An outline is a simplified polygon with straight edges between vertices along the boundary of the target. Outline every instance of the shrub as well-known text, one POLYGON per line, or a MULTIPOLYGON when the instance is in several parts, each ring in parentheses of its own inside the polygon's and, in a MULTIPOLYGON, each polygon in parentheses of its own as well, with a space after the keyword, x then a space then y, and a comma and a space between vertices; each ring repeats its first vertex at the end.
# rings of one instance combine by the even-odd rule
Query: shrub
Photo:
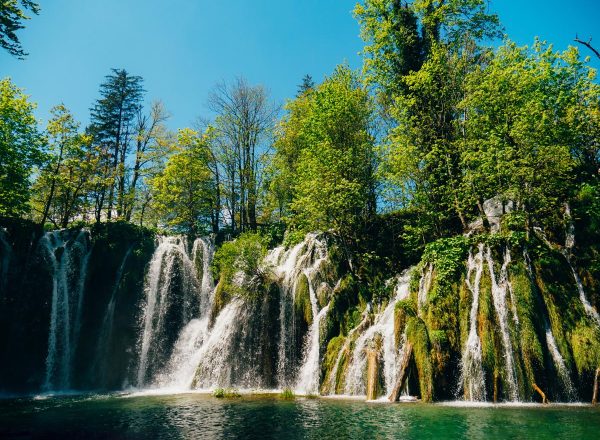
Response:
POLYGON ((222 284, 221 288, 225 290, 228 294, 235 296, 252 297, 256 296, 258 289, 252 287, 256 280, 260 280, 265 275, 261 266, 262 261, 267 252, 267 241, 262 235, 255 233, 243 233, 235 241, 226 242, 215 252, 212 269, 215 276, 219 278, 222 284))

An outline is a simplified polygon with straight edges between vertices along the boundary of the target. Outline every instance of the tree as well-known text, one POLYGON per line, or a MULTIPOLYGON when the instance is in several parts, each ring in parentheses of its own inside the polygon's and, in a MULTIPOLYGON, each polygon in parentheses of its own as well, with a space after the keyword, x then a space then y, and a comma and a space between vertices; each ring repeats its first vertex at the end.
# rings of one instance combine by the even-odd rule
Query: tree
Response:
POLYGON ((315 85, 314 81, 311 75, 307 74, 303 77, 302 82, 298 87, 297 97, 298 97, 302 95, 313 89, 315 85))
POLYGON ((466 95, 461 105, 466 109, 465 127, 467 135, 463 155, 466 191, 471 198, 486 198, 498 195, 515 203, 515 208, 525 213, 530 228, 535 223, 545 225, 562 221, 557 216, 564 202, 573 197, 580 182, 590 181, 598 171, 598 126, 600 103, 600 87, 594 81, 594 72, 581 61, 575 47, 559 54, 537 40, 531 51, 509 42, 498 50, 485 66, 471 73, 466 80, 466 95))
POLYGON ((133 76, 124 70, 112 69, 112 73, 106 77, 106 81, 100 86, 101 97, 91 109, 91 124, 89 130, 95 142, 103 151, 103 155, 106 161, 103 165, 102 170, 107 185, 98 189, 96 204, 96 218, 99 222, 106 202, 106 218, 111 220, 115 203, 115 191, 116 193, 116 213, 118 218, 125 213, 126 183, 127 174, 126 163, 132 140, 135 136, 134 122, 140 110, 144 91, 142 85, 143 79, 138 76, 133 76))
POLYGON ((367 0, 362 4, 357 4, 354 13, 361 26, 361 37, 367 43, 362 53, 365 57, 364 62, 365 82, 379 90, 386 106, 392 105, 393 98, 402 92, 403 88, 402 77, 413 71, 418 70, 423 62, 424 52, 423 42, 418 27, 418 18, 416 13, 410 5, 400 0, 367 0))
POLYGON ((28 10, 37 15, 40 11, 39 3, 29 0, 3 0, 0 4, 0 46, 7 50, 10 54, 22 60, 27 54, 23 49, 19 40, 16 34, 17 31, 24 28, 23 21, 31 18, 26 15, 26 11, 28 10))
POLYGON ((270 103, 267 91, 261 86, 251 86, 241 77, 231 84, 224 83, 215 87, 209 99, 209 107, 218 115, 214 124, 214 134, 221 148, 221 157, 225 176, 227 180, 225 193, 228 203, 232 229, 236 230, 236 216, 240 230, 257 230, 257 208, 259 200, 259 191, 267 145, 278 109, 270 103))
POLYGON ((283 176, 288 179, 292 198, 290 208, 292 215, 289 221, 293 227, 304 231, 336 229, 344 238, 355 239, 365 220, 375 212, 375 194, 373 138, 370 132, 372 117, 372 104, 367 91, 360 83, 356 75, 347 66, 341 66, 309 95, 298 98, 299 102, 288 107, 290 112, 281 130, 281 138, 277 140, 276 162, 289 164, 283 176))
POLYGON ((79 125, 64 105, 58 105, 51 110, 52 117, 47 126, 47 132, 48 144, 46 150, 46 159, 34 184, 32 203, 33 208, 39 215, 39 220, 42 225, 49 219, 55 227, 66 228, 75 216, 85 219, 87 213, 85 204, 90 184, 93 180, 97 158, 89 148, 90 142, 90 137, 79 133, 79 125))
POLYGON ((148 167, 153 165, 153 162, 159 161, 168 153, 168 144, 170 140, 170 136, 164 124, 169 117, 164 105, 158 101, 152 104, 149 114, 145 114, 140 107, 135 124, 135 155, 131 181, 127 194, 124 201, 124 216, 126 221, 130 221, 137 202, 137 192, 141 179, 144 175, 148 167))
POLYGON ((208 163, 210 159, 205 137, 199 137, 197 132, 190 129, 184 129, 179 131, 175 153, 169 158, 163 171, 150 181, 154 195, 153 199, 157 210, 161 213, 167 225, 183 230, 193 235, 200 233, 210 224, 215 189, 208 163))
POLYGON ((33 114, 36 105, 29 102, 26 95, 7 78, 0 80, 0 216, 18 216, 28 212, 28 207, 30 184, 29 178, 33 167, 40 164, 43 158, 42 150, 43 138, 38 131, 37 122, 33 114))

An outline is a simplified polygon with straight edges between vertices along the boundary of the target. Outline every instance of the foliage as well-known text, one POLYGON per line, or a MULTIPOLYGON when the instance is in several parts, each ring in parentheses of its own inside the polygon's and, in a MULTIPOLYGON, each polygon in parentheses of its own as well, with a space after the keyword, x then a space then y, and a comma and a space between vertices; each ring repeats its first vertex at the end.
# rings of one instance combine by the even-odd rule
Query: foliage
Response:
POLYGON ((291 115, 284 124, 282 137, 277 144, 276 160, 290 164, 279 178, 287 182, 291 197, 289 222, 300 230, 307 231, 335 229, 345 236, 353 236, 358 226, 374 211, 373 140, 369 132, 371 115, 371 106, 367 92, 360 86, 354 73, 344 66, 340 66, 325 82, 309 93, 301 97, 297 105, 291 106, 291 115))
POLYGON ((66 228, 80 212, 88 212, 87 197, 95 182, 96 170, 99 165, 98 157, 89 151, 91 141, 90 137, 79 132, 79 125, 67 108, 62 104, 51 109, 52 118, 48 123, 47 130, 48 144, 44 163, 36 180, 33 187, 32 207, 36 217, 43 225, 48 219, 55 228, 66 228))
POLYGON ((33 114, 36 105, 31 103, 21 89, 17 88, 9 79, 0 79, 0 216, 20 216, 26 213, 28 209, 30 182, 29 178, 35 165, 40 164, 43 158, 42 149, 43 139, 37 128, 37 122, 33 114))
POLYGON ((209 156, 205 138, 199 137, 197 132, 185 128, 179 132, 177 145, 173 149, 175 153, 168 159, 164 169, 149 182, 152 189, 155 207, 169 226, 184 230, 192 235, 196 235, 203 231, 202 225, 210 224, 210 220, 215 189, 208 164, 209 156))
POLYGON ((466 96, 460 106, 464 109, 466 137, 462 159, 465 172, 465 191, 467 198, 484 199, 500 194, 508 200, 514 201, 517 207, 538 223, 547 225, 559 221, 556 217, 562 204, 573 194, 577 168, 587 168, 591 147, 588 143, 595 128, 590 124, 598 107, 600 88, 593 81, 593 74, 579 58, 575 47, 559 54, 537 41, 531 51, 508 42, 492 57, 487 65, 472 72, 466 79, 466 96))
POLYGON ((22 59, 27 55, 24 51, 16 34, 17 31, 24 28, 23 21, 31 18, 25 14, 27 10, 37 15, 40 11, 40 7, 37 2, 30 0, 5 0, 0 3, 0 47, 4 48, 12 55, 22 59))
POLYGON ((101 98, 97 100, 91 110, 89 133, 93 138, 94 144, 98 146, 103 162, 98 168, 101 178, 95 194, 96 218, 99 222, 104 209, 108 220, 112 218, 114 209, 117 217, 125 215, 126 205, 127 161, 134 136, 133 130, 134 121, 141 109, 144 92, 143 85, 143 79, 139 76, 132 75, 123 69, 112 69, 112 73, 106 76, 105 81, 100 87, 101 98))
POLYGON ((214 257, 212 268, 215 278, 220 278, 220 288, 228 294, 232 296, 255 297, 260 293, 260 283, 256 283, 256 279, 261 279, 266 276, 265 269, 261 265, 263 259, 267 251, 266 239, 261 235, 256 233, 248 232, 242 234, 233 241, 223 243, 221 247, 216 250, 214 257))
POLYGON ((427 245, 423 257, 423 262, 430 263, 435 266, 437 277, 441 282, 449 282, 454 279, 455 275, 463 268, 465 259, 470 243, 468 238, 463 236, 457 236, 438 240, 427 245))

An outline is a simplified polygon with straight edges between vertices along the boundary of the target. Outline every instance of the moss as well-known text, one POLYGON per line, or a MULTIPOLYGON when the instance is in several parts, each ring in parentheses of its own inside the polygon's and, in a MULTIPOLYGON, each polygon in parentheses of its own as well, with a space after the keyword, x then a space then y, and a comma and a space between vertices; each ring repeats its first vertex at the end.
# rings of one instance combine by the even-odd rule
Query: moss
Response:
POLYGON ((210 318, 211 322, 213 322, 226 305, 229 303, 232 297, 226 290, 225 287, 226 283, 221 279, 220 279, 215 289, 213 305, 210 318))
POLYGON ((313 319, 312 312, 312 308, 310 300, 309 282, 305 274, 301 274, 296 284, 294 295, 294 308, 296 316, 301 319, 309 326, 312 324, 313 319))
POLYGON ((339 365, 338 368, 338 374, 333 385, 334 390, 330 390, 330 383, 329 379, 336 365, 339 353, 343 346, 346 340, 346 338, 342 336, 336 336, 329 341, 325 355, 321 366, 322 376, 323 378, 321 390, 321 394, 328 394, 337 389, 340 372, 339 365))
POLYGON ((327 283, 323 282, 318 288, 316 293, 319 306, 321 308, 325 307, 329 302, 331 298, 332 294, 332 290, 331 288, 327 283))
POLYGON ((407 298, 397 302, 395 306, 394 315, 394 332, 395 344, 397 348, 400 347, 401 342, 401 338, 405 330, 406 325, 407 321, 410 317, 415 317, 417 314, 416 310, 417 308, 415 301, 411 298, 407 298))
POLYGON ((531 383, 546 385, 541 381, 544 370, 544 351, 539 336, 544 327, 541 315, 542 309, 537 294, 533 289, 524 264, 520 262, 511 265, 509 276, 511 286, 515 300, 515 306, 519 319, 519 323, 517 331, 521 357, 524 371, 524 375, 519 382, 523 385, 523 395, 532 395, 531 383))
POLYGON ((434 393, 433 370, 431 359, 431 347, 427 328, 424 322, 420 319, 416 317, 411 317, 407 323, 407 340, 412 344, 413 350, 413 354, 418 374, 421 398, 425 402, 429 402, 433 399, 434 393))
POLYGON ((594 371, 600 366, 600 335, 598 331, 580 320, 571 335, 571 342, 574 360, 577 370, 580 375, 589 374, 594 371))

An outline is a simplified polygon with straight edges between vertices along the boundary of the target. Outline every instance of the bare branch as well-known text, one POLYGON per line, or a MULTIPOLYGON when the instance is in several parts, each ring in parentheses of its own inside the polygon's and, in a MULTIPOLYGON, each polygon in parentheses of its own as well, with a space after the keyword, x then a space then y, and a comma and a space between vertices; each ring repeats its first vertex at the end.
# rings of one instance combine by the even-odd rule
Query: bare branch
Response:
POLYGON ((592 38, 590 38, 587 42, 582 40, 576 35, 575 39, 573 40, 576 42, 583 45, 589 49, 600 59, 600 52, 591 45, 592 38))

